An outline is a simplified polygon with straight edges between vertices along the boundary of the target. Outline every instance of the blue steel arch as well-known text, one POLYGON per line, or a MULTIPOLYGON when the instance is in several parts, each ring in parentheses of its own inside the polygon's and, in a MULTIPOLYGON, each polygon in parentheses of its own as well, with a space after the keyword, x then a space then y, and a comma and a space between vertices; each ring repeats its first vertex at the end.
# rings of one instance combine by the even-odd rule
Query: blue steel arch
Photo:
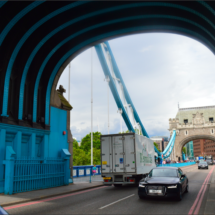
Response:
MULTIPOLYGON (((3 30, 0 35, 0 46, 1 46, 3 41, 9 32, 17 22, 29 12, 44 2, 45 1, 36 1, 32 3, 25 8, 14 17, 7 25, 3 30)), ((0 5, 0 9, 1 7, 2 6, 3 6, 4 2, 3 3, 1 6, 1 2, 0 5)))
MULTIPOLYGON (((24 43, 31 34, 41 25, 53 17, 64 11, 62 10, 67 10, 69 7, 69 5, 66 6, 55 11, 48 15, 42 19, 31 28, 23 37, 17 45, 10 59, 5 78, 4 90, 3 101, 3 108, 1 116, 7 116, 8 97, 9 89, 9 81, 12 68, 13 64, 18 53, 24 43)), ((159 6, 172 7, 188 11, 189 12, 193 13, 200 17, 210 24, 213 28, 215 28, 212 22, 209 20, 204 16, 196 11, 191 9, 184 6, 172 4, 171 3, 149 2, 146 2, 142 3, 136 3, 137 5, 144 4, 146 5, 144 6, 159 6)), ((78 3, 73 3, 73 5, 78 4, 78 5, 86 3, 87 2, 76 2, 78 3)), ((120 9, 123 9, 123 6, 119 6, 120 9)), ((21 99, 23 96, 23 94, 21 94, 21 99)))
MULTIPOLYGON (((85 15, 67 22, 54 30, 45 37, 41 41, 35 48, 28 59, 26 65, 25 65, 21 81, 19 99, 19 108, 18 119, 22 119, 23 112, 24 92, 25 82, 30 65, 38 51, 49 39, 57 33, 70 25, 71 25, 77 22, 97 15, 106 13, 111 12, 115 10, 124 9, 133 7, 137 7, 137 6, 137 4, 129 4, 131 5, 118 6, 98 11, 85 15)), ((142 18, 165 18, 181 20, 194 25, 200 28, 208 34, 214 39, 213 35, 203 27, 200 25, 194 22, 184 18, 174 16, 162 15, 142 15, 142 18)), ((138 6, 149 6, 156 5, 156 4, 148 3, 140 3, 138 6)), ((37 77, 41 78, 41 73, 39 72, 37 77)), ((33 118, 33 122, 37 122, 35 118, 33 118)), ((169 6, 173 6, 171 3, 169 6)), ((161 5, 161 3, 157 4, 160 5, 161 5)), ((137 19, 139 18, 135 18, 133 19, 137 19)), ((35 87, 38 88, 38 87, 39 86, 35 87)), ((131 17, 130 20, 132 19, 131 17)))
MULTIPOLYGON (((102 26, 115 23, 120 22, 137 19, 148 18, 152 18, 156 17, 159 18, 163 18, 178 19, 178 17, 162 15, 139 15, 141 16, 129 17, 110 21, 93 26, 90 27, 80 31, 70 36, 59 43, 47 56, 43 62, 39 70, 36 80, 34 89, 33 104, 33 122, 36 122, 37 104, 37 98, 39 83, 44 69, 48 61, 57 50, 63 45, 67 42, 75 37, 88 31, 102 26)), ((22 119, 23 107, 23 103, 24 85, 24 81, 26 77, 29 66, 28 64, 27 69, 24 69, 24 75, 23 73, 21 84, 20 91, 22 90, 22 92, 20 92, 20 98, 21 98, 20 102, 19 113, 19 119, 22 119)), ((37 50, 38 52, 39 47, 41 47, 44 41, 41 41, 35 49, 35 53, 33 50, 32 54, 34 55, 37 50)), ((203 27, 193 22, 189 22, 200 27, 200 28, 204 28, 203 27)), ((179 20, 188 21, 188 20, 179 18, 179 20)), ((58 30, 56 28, 56 31, 50 33, 50 34, 54 33, 58 30)), ((143 133, 144 131, 146 129, 143 129, 143 133)), ((67 22, 65 25, 67 26, 67 22)), ((31 58, 32 62, 33 58, 31 58)))
POLYGON ((0 1, 0 9, 4 4, 8 1, 0 1))
MULTIPOLYGON (((157 30, 159 29, 165 32, 165 30, 170 32, 177 32, 183 35, 193 35, 193 37, 199 38, 207 44, 208 43, 207 47, 211 46, 210 42, 206 41, 202 36, 190 30, 182 28, 169 26, 152 26, 144 27, 140 26, 138 27, 128 28, 126 29, 110 32, 106 34, 97 36, 86 41, 80 44, 73 48, 62 57, 56 65, 50 77, 47 88, 46 92, 45 109, 45 124, 49 124, 49 110, 50 100, 51 88, 55 77, 62 64, 73 54, 79 50, 90 44, 103 39, 106 38, 113 36, 122 34, 127 33, 143 31, 151 31, 156 29, 157 30)), ((215 50, 213 50, 214 54, 215 50)))
POLYGON ((53 17, 63 12, 72 8, 86 3, 87 2, 76 2, 74 3, 70 3, 72 4, 63 7, 55 11, 43 18, 30 28, 21 39, 16 46, 9 61, 9 62, 6 73, 4 86, 3 103, 3 108, 1 116, 5 116, 7 117, 8 96, 9 90, 9 82, 12 69, 14 62, 22 46, 31 34, 38 28, 47 21, 51 19, 53 17))

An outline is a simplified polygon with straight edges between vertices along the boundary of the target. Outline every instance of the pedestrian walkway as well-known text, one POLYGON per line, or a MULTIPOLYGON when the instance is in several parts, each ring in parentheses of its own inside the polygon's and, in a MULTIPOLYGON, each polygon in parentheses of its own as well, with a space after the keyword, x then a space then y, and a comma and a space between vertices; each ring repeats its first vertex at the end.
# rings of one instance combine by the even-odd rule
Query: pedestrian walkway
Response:
POLYGON ((211 181, 209 184, 209 189, 207 190, 209 190, 207 195, 206 206, 205 204, 204 214, 207 215, 211 214, 215 214, 215 168, 212 174, 211 181))
MULTIPOLYGON (((84 176, 86 177, 81 177, 73 178, 74 183, 81 183, 90 182, 90 176, 84 176)), ((103 177, 102 179, 101 175, 94 175, 96 176, 91 176, 91 182, 102 182, 103 181, 103 177)))
POLYGON ((74 182, 74 184, 71 184, 67 186, 63 186, 46 189, 39 190, 26 192, 9 195, 0 194, 0 205, 3 207, 11 205, 23 203, 33 201, 42 199, 55 196, 57 195, 61 195, 70 193, 87 189, 98 187, 103 185, 101 181, 99 182, 94 181, 91 183, 88 182, 84 183, 78 183, 74 182))

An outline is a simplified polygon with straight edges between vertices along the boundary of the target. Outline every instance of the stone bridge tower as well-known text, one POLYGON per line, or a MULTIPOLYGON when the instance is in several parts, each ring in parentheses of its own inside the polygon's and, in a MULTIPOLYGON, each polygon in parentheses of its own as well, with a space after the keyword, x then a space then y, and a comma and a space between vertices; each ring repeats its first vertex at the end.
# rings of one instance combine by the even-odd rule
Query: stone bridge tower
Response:
POLYGON ((179 109, 175 118, 169 119, 169 127, 170 135, 172 135, 173 130, 176 130, 176 136, 175 143, 173 151, 171 155, 171 159, 176 160, 178 160, 182 158, 182 149, 184 145, 190 141, 197 139, 207 139, 215 141, 215 106, 207 106, 203 107, 183 108, 179 108, 179 109))

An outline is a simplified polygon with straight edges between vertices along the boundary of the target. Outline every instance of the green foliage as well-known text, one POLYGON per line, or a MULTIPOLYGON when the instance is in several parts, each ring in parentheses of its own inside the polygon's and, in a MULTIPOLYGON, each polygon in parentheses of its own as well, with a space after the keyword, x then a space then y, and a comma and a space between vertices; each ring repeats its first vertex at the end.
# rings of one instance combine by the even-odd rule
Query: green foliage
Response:
POLYGON ((159 152, 160 152, 162 151, 158 148, 158 144, 154 142, 154 146, 156 147, 159 152))
MULTIPOLYGON (((80 148, 78 145, 78 143, 75 139, 73 142, 73 164, 74 166, 85 165, 90 165, 91 163, 91 133, 89 133, 82 139, 80 148)), ((99 165, 101 164, 100 153, 100 137, 101 133, 99 132, 94 132, 93 135, 93 164, 99 165)))
POLYGON ((182 153, 183 152, 186 156, 186 147, 183 147, 182 153))
MULTIPOLYGON (((127 131, 119 132, 119 134, 124 133, 130 133, 130 131, 128 129, 127 131)), ((135 133, 138 134, 139 134, 139 129, 135 129, 135 133)), ((142 135, 142 132, 140 132, 140 135, 142 135)))
POLYGON ((73 148, 73 164, 74 166, 85 165, 90 165, 90 156, 87 155, 82 149, 78 148, 73 148))
POLYGON ((130 133, 130 131, 129 130, 125 131, 119 132, 119 134, 123 133, 121 134, 126 133, 130 133))
POLYGON ((76 149, 80 147, 79 146, 77 140, 73 139, 73 149, 76 148, 76 149))
MULTIPOLYGON (((90 148, 91 150, 91 133, 88 134, 82 139, 80 148, 84 150, 86 153, 89 152, 90 148)), ((93 148, 100 149, 100 137, 101 133, 99 132, 93 132, 93 148)))

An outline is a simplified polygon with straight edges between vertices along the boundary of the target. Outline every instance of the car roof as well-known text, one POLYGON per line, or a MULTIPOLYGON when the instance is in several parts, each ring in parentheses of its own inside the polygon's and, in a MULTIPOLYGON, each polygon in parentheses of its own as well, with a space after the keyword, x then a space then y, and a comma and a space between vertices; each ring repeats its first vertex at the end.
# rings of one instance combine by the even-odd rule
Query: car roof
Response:
POLYGON ((178 167, 171 167, 159 166, 161 167, 152 168, 155 169, 162 169, 160 168, 165 169, 178 169, 178 167))

